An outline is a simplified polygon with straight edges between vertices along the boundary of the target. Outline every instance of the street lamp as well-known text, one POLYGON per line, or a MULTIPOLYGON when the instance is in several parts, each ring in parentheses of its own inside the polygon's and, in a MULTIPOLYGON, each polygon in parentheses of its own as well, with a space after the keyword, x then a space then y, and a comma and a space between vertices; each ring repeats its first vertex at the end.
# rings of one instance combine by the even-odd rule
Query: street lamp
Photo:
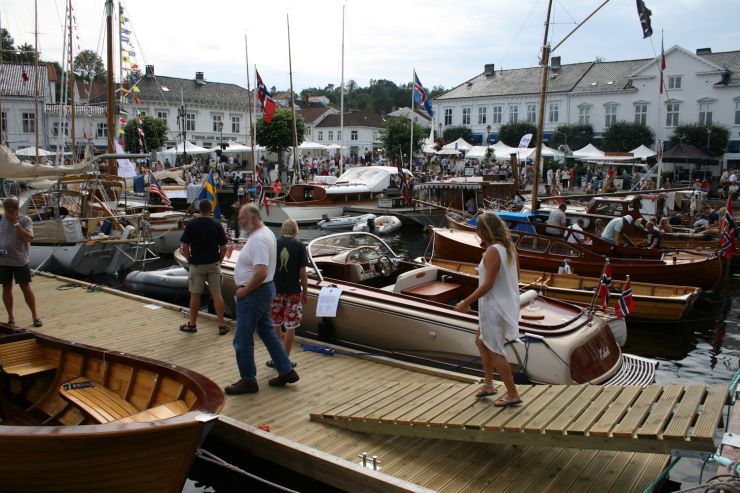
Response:
POLYGON ((219 122, 220 140, 221 147, 223 148, 223 132, 224 124, 222 120, 221 122, 219 122))
MULTIPOLYGON (((710 141, 712 130, 712 126, 711 128, 708 124, 707 127, 707 149, 706 151, 708 155, 712 155, 710 153, 710 141)), ((706 180, 706 164, 703 165, 704 169, 704 177, 706 180)), ((720 170, 721 174, 722 170, 720 170)))
POLYGON ((486 145, 490 144, 489 143, 491 130, 491 126, 490 124, 486 126, 487 133, 486 136, 486 145))

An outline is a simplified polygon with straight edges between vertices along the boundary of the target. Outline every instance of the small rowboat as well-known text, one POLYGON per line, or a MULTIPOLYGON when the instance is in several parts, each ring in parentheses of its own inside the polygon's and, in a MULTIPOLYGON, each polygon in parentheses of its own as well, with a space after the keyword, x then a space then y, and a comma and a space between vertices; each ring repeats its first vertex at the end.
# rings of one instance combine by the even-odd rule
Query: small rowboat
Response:
POLYGON ((358 232, 372 232, 378 234, 384 235, 392 233, 398 230, 402 227, 402 222, 398 217, 390 215, 383 216, 379 216, 372 221, 372 231, 369 222, 359 223, 353 227, 353 231, 358 232))
POLYGON ((0 414, 4 425, 0 429, 0 463, 0 491, 27 492, 50 491, 68 493, 85 491, 173 493, 181 491, 196 450, 213 424, 224 403, 224 394, 215 383, 203 376, 183 368, 149 359, 74 343, 27 331, 13 332, 11 328, 0 324, 0 414))
MULTIPOLYGON (((627 319, 675 321, 681 320, 688 314, 702 289, 688 286, 677 286, 632 282, 632 289, 634 301, 634 307, 627 319)), ((537 290, 546 296, 585 305, 590 304, 595 290, 599 283, 599 278, 569 274, 558 274, 520 269, 519 277, 520 287, 537 290)), ((427 261, 437 267, 477 276, 477 264, 433 258, 427 261)), ((613 280, 610 290, 617 294, 622 292, 624 281, 613 280)), ((614 308, 618 301, 618 296, 612 296, 609 303, 610 307, 614 308)))

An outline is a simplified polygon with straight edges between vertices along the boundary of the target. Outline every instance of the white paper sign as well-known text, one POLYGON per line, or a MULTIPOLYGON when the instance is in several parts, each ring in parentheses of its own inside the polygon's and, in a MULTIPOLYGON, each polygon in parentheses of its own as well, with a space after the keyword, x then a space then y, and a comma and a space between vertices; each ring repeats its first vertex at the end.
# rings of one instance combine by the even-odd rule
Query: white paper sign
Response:
POLYGON ((338 287, 323 287, 320 291, 317 304, 316 313, 316 317, 336 317, 336 314, 340 297, 342 292, 342 289, 338 287))

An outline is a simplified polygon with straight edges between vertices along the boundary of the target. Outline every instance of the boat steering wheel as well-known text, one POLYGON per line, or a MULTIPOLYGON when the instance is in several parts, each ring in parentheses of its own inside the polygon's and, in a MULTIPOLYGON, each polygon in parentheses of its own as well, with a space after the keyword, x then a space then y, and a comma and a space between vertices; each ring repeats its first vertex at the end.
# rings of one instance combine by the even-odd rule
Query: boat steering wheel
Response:
POLYGON ((393 272, 394 268, 394 264, 390 258, 386 255, 381 255, 378 259, 374 267, 376 271, 383 277, 387 277, 393 272))

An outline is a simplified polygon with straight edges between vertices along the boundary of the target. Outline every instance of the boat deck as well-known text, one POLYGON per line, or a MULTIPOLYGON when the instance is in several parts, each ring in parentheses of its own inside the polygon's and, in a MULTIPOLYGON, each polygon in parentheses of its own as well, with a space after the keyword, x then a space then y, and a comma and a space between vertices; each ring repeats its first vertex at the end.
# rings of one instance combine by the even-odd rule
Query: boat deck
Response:
MULTIPOLYGON (((379 457, 382 472, 433 490, 449 492, 498 491, 642 491, 668 462, 668 455, 637 452, 623 452, 510 444, 474 443, 382 434, 362 434, 311 420, 309 414, 340 402, 348 402, 361 390, 396 384, 460 389, 475 382, 471 377, 412 365, 351 356, 330 357, 296 348, 292 356, 297 361, 301 382, 280 390, 267 387, 267 379, 275 375, 263 365, 269 357, 260 342, 255 345, 260 390, 259 394, 227 398, 223 414, 250 425, 268 424, 272 433, 356 464, 362 452, 379 457)), ((68 279, 40 275, 35 277, 33 285, 45 325, 40 331, 57 337, 170 362, 202 373, 221 385, 229 384, 238 378, 230 336, 219 337, 212 317, 200 317, 198 334, 184 334, 176 329, 185 319, 184 313, 169 305, 104 288, 90 291, 68 279)), ((17 323, 30 328, 30 317, 19 296, 17 302, 17 323)))

